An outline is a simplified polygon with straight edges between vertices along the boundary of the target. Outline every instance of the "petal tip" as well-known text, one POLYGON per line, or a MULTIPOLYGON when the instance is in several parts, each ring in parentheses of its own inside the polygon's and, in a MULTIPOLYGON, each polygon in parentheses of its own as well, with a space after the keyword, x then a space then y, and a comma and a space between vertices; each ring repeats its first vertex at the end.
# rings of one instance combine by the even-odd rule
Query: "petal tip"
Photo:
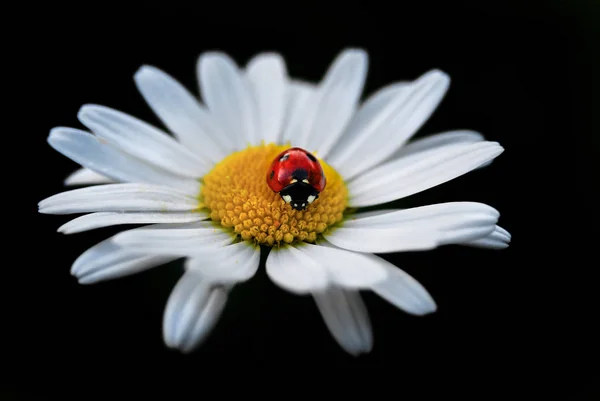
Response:
POLYGON ((85 126, 87 121, 89 121, 89 117, 96 111, 100 110, 104 107, 99 105, 89 103, 91 104, 83 104, 79 109, 77 115, 78 120, 84 124, 85 126))
POLYGON ((61 226, 57 229, 57 232, 64 235, 69 235, 81 232, 81 231, 76 228, 71 226, 70 222, 68 222, 61 226))
POLYGON ((509 239, 504 242, 500 243, 494 248, 497 250, 502 250, 506 249, 510 247, 510 244, 511 240, 509 239))
POLYGON ((357 57, 364 58, 368 58, 368 53, 365 49, 357 47, 349 47, 342 50, 341 54, 347 56, 357 57))
POLYGON ((442 70, 437 68, 434 68, 429 70, 424 73, 414 81, 412 83, 413 85, 425 82, 428 82, 429 84, 433 84, 433 87, 437 88, 440 86, 442 87, 442 91, 445 92, 448 88, 450 84, 451 80, 450 75, 442 70))
POLYGON ((76 278, 79 285, 88 285, 95 284, 97 281, 93 279, 91 279, 87 276, 83 275, 82 276, 78 276, 77 274, 72 275, 76 278))
POLYGON ((230 56, 225 53, 221 51, 214 50, 212 51, 207 51, 201 54, 198 58, 198 64, 199 68, 203 69, 210 65, 214 63, 225 63, 229 64, 234 63, 230 56))
POLYGON ((350 346, 347 344, 338 343, 343 350, 348 354, 355 358, 358 358, 371 352, 373 347, 373 343, 372 339, 367 340, 360 344, 355 344, 350 346))
POLYGON ((433 314, 437 312, 438 308, 437 303, 436 305, 435 301, 431 300, 431 304, 424 308, 423 315, 424 316, 433 314))
POLYGON ((274 51, 265 51, 255 56, 250 60, 248 64, 248 68, 260 62, 273 61, 280 64, 285 64, 284 58, 281 54, 274 51))
POLYGON ((87 132, 77 129, 69 127, 62 126, 58 126, 51 129, 47 138, 48 144, 56 150, 60 152, 60 150, 56 148, 62 142, 66 141, 74 135, 88 134, 87 132))
POLYGON ((75 277, 79 276, 78 275, 78 273, 81 268, 81 264, 76 260, 72 265, 70 270, 70 274, 75 277))
POLYGON ((134 81, 137 83, 142 80, 146 78, 155 74, 159 74, 162 75, 163 73, 161 70, 156 67, 149 65, 141 65, 134 74, 134 81))
POLYGON ((47 138, 47 142, 52 146, 53 143, 58 140, 64 135, 66 127, 62 127, 60 126, 58 127, 54 127, 51 129, 47 138))

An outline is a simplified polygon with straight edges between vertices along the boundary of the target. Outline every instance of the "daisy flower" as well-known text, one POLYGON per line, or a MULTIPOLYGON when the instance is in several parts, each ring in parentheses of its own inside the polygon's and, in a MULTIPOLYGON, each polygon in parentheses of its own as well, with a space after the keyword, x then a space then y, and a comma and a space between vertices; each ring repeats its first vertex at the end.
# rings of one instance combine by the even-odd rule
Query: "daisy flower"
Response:
POLYGON ((83 214, 57 229, 65 235, 103 227, 132 224, 143 226, 126 230, 91 247, 76 259, 70 272, 84 285, 129 275, 184 257, 185 272, 170 294, 164 313, 163 335, 166 346, 188 352, 194 349, 209 335, 225 306, 230 289, 252 277, 259 267, 260 252, 268 253, 265 270, 272 281, 293 294, 312 296, 333 338, 348 354, 357 355, 371 351, 373 339, 368 313, 359 292, 368 289, 409 314, 423 315, 436 311, 436 304, 426 289, 412 277, 376 254, 406 251, 423 251, 450 244, 499 249, 509 246, 510 234, 496 224, 500 213, 488 205, 472 202, 448 202, 401 210, 360 211, 364 208, 386 203, 432 188, 491 162, 504 148, 472 131, 450 131, 411 141, 413 135, 431 115, 449 88, 449 76, 433 69, 411 82, 392 83, 360 102, 369 56, 361 49, 346 49, 332 63, 321 82, 315 85, 288 77, 283 57, 273 53, 258 54, 242 69, 226 53, 210 52, 201 55, 197 64, 201 101, 165 72, 145 65, 134 74, 137 88, 170 133, 121 112, 101 105, 82 105, 77 117, 90 131, 63 127, 52 128, 48 141, 53 148, 82 166, 65 180, 65 184, 85 186, 57 194, 38 203, 41 214, 83 214), (304 210, 294 209, 267 185, 267 172, 275 157, 290 147, 299 147, 316 155, 328 183, 317 199, 304 210))

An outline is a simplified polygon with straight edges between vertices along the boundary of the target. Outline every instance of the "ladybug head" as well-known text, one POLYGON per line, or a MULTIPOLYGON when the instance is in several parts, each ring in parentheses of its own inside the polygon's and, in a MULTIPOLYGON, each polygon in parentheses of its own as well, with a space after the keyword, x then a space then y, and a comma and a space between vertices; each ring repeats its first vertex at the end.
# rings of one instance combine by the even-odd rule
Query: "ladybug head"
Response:
POLYGON ((309 184, 300 181, 289 185, 280 192, 281 197, 286 203, 290 204, 293 209, 300 210, 304 210, 313 202, 318 198, 318 192, 309 184))
POLYGON ((297 169, 292 176, 292 183, 290 184, 280 191, 280 195, 285 202, 291 205, 292 208, 300 211, 305 209, 318 198, 319 193, 308 181, 308 175, 305 169, 297 169))

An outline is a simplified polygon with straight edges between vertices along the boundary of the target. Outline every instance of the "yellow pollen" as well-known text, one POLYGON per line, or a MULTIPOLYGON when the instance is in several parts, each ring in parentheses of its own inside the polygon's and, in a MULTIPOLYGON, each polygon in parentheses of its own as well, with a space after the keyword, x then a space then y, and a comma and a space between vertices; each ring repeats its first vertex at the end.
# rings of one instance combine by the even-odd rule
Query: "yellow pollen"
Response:
POLYGON ((301 241, 315 242, 317 237, 333 225, 341 221, 346 208, 348 191, 342 178, 332 167, 319 159, 327 181, 325 189, 314 202, 302 211, 295 210, 267 185, 267 171, 276 156, 290 147, 272 144, 251 146, 244 150, 229 155, 216 165, 202 180, 203 184, 200 196, 200 204, 207 208, 212 220, 219 223, 225 228, 233 230, 241 239, 263 245, 270 246, 301 241))

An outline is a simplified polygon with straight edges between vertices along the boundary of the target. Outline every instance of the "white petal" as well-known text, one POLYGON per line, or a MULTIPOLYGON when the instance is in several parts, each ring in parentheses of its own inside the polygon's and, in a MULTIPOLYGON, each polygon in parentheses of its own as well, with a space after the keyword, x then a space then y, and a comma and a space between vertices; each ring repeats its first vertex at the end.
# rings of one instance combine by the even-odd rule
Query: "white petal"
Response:
POLYGON ((195 154, 200 155, 206 160, 213 162, 219 162, 233 147, 233 138, 224 134, 212 116, 205 110, 194 96, 183 86, 169 75, 157 68, 150 66, 143 66, 135 74, 136 85, 148 104, 165 125, 179 140, 183 144, 195 154))
POLYGON ((267 53, 263 53, 255 57, 248 63, 247 70, 247 76, 251 84, 254 96, 257 106, 257 123, 258 135, 260 139, 264 139, 266 143, 275 142, 277 144, 281 136, 281 130, 286 108, 286 104, 287 94, 289 87, 285 62, 279 54, 267 53))
POLYGON ((111 183, 111 184, 75 189, 56 194, 43 200, 37 204, 41 207, 53 206, 62 203, 67 200, 72 200, 87 199, 91 197, 98 196, 121 194, 122 195, 131 195, 135 197, 140 194, 149 193, 171 197, 181 197, 189 201, 193 199, 197 202, 194 197, 185 194, 172 188, 158 185, 129 183, 111 183))
POLYGON ((326 157, 342 135, 347 125, 355 111, 363 89, 368 66, 368 54, 362 50, 356 49, 350 49, 342 52, 333 62, 321 83, 311 102, 312 113, 302 126, 302 135, 299 139, 300 146, 313 150, 322 158, 326 157))
POLYGON ((416 315, 423 315, 437 311, 437 307, 436 303, 428 292, 421 284, 408 274, 391 263, 373 254, 373 258, 379 259, 380 263, 385 266, 388 273, 388 277, 385 281, 375 284, 372 289, 376 293, 390 303, 408 313, 416 315))
POLYGON ((302 134, 303 126, 308 119, 312 118, 313 108, 311 101, 314 97, 317 90, 315 85, 305 82, 293 81, 288 89, 286 115, 283 124, 281 143, 284 144, 289 142, 295 144, 292 146, 300 146, 299 139, 302 134))
POLYGON ((197 271, 207 278, 221 282, 236 282, 245 281, 253 277, 257 270, 259 265, 260 253, 260 248, 249 244, 245 242, 229 245, 212 252, 207 252, 200 257, 190 258, 186 261, 186 269, 197 271))
MULTIPOLYGON (((441 154, 451 149, 456 149, 461 146, 484 141, 484 136, 477 132, 469 130, 456 130, 432 135, 413 141, 402 147, 387 160, 398 160, 402 157, 407 164, 410 160, 414 160, 436 154, 441 154)), ((491 164, 493 160, 489 160, 476 168, 482 168, 491 164)))
POLYGON ((407 251, 429 250, 441 245, 462 243, 475 240, 487 236, 493 231, 499 215, 496 210, 486 205, 472 202, 452 202, 392 212, 385 214, 346 221, 342 227, 337 228, 326 234, 327 241, 339 247, 359 252, 368 252, 381 253, 407 251))
POLYGON ((508 247, 510 243, 511 239, 511 234, 507 231, 501 227, 496 226, 494 231, 485 237, 472 241, 464 242, 459 245, 463 245, 481 248, 496 249, 504 249, 508 247))
POLYGON ((363 212, 359 212, 351 215, 345 223, 368 217, 370 217, 387 214, 391 212, 397 212, 395 211, 406 210, 404 209, 383 209, 379 210, 372 210, 363 212))
POLYGON ((65 179, 64 184, 68 186, 91 185, 104 184, 113 182, 111 179, 86 168, 80 168, 71 174, 65 179))
POLYGON ((267 258, 266 263, 266 271, 272 281, 281 287, 295 294, 307 294, 316 291, 324 290, 329 284, 329 279, 328 274, 323 266, 292 246, 286 246, 279 248, 273 248, 267 258))
POLYGON ((149 163, 177 175, 183 175, 193 178, 201 176, 208 171, 210 165, 206 159, 201 159, 166 133, 134 117, 119 111, 103 106, 90 104, 81 107, 78 114, 78 119, 99 137, 105 139, 123 151, 149 163))
POLYGON ((333 287, 325 291, 314 293, 313 296, 326 325, 334 338, 345 351, 352 355, 357 356, 363 353, 369 353, 373 345, 373 340, 372 331, 367 309, 362 300, 360 294, 356 291, 343 290, 339 288, 333 287))
POLYGON ((100 212, 84 215, 76 218, 59 227, 58 231, 64 234, 73 234, 104 227, 126 224, 174 223, 182 223, 198 221, 207 218, 205 214, 198 212, 100 212))
POLYGON ((124 152, 109 143, 104 139, 76 129, 60 127, 52 129, 47 141, 56 150, 81 165, 117 181, 146 183, 170 186, 196 195, 199 190, 199 183, 195 180, 171 173, 165 170, 147 163, 124 152))
MULTIPOLYGON (((378 269, 385 271, 385 279, 374 282, 370 289, 397 307, 409 313, 419 315, 430 313, 435 311, 437 307, 433 299, 424 287, 413 278, 393 264, 378 256, 370 254, 362 254, 363 259, 368 259, 368 264, 358 263, 360 266, 377 265, 378 269)), ((335 249, 340 249, 329 243, 326 242, 322 245, 335 249)))
POLYGON ((411 83, 403 82, 399 82, 387 86, 379 90, 367 98, 354 115, 338 144, 331 151, 327 159, 330 164, 336 166, 342 165, 344 160, 352 155, 357 147, 362 146, 362 142, 369 140, 373 132, 389 118, 392 118, 395 111, 402 99, 406 97, 411 88, 411 83))
POLYGON ((167 346, 178 349, 184 352, 189 352, 198 347, 202 342, 209 335, 219 319, 227 301, 228 291, 223 287, 212 283, 204 279, 196 272, 187 270, 176 285, 168 299, 163 320, 163 337, 167 346))
POLYGON ((411 155, 418 154, 422 155, 426 152, 442 148, 448 149, 452 146, 469 144, 484 141, 484 136, 477 132, 469 130, 454 130, 437 134, 436 134, 412 141, 407 144, 394 153, 391 159, 397 159, 411 155))
POLYGON ((365 173, 348 184, 349 190, 352 195, 350 201, 351 207, 362 207, 375 205, 406 197, 449 181, 466 173, 493 159, 502 153, 504 149, 497 143, 485 141, 461 146, 440 152, 432 152, 420 159, 417 155, 387 162, 365 173))
POLYGON ((224 53, 216 52, 209 52, 201 55, 198 62, 197 68, 202 97, 209 110, 216 120, 229 136, 234 139, 234 143, 241 149, 249 143, 256 145, 260 143, 260 136, 257 131, 256 112, 256 105, 252 95, 252 90, 249 82, 231 58, 224 53))
POLYGON ((91 284, 107 280, 114 279, 129 275, 161 265, 177 259, 174 257, 159 255, 147 255, 136 253, 118 246, 109 238, 90 248, 80 255, 73 264, 71 270, 71 274, 78 278, 79 284, 91 284))
POLYGON ((39 202, 39 212, 49 214, 62 214, 96 212, 134 212, 138 211, 157 212, 171 212, 192 211, 198 208, 198 200, 192 197, 166 187, 144 184, 106 184, 106 185, 82 188, 64 192, 54 195, 39 202))
POLYGON ((211 288, 209 296, 203 305, 202 310, 198 315, 195 322, 187 336, 185 336, 186 340, 181 349, 182 352, 187 353, 192 351, 198 347, 212 330, 216 324, 223 311, 227 301, 229 291, 223 287, 218 286, 211 288))
POLYGON ((341 227, 326 235, 327 240, 338 247, 358 252, 386 253, 391 252, 414 251, 421 251, 435 249, 438 245, 438 238, 440 234, 434 231, 422 231, 411 233, 404 229, 400 228, 396 229, 392 228, 345 228, 341 227))
POLYGON ((370 113, 364 119, 371 117, 370 123, 366 123, 361 117, 356 119, 357 128, 347 127, 350 131, 357 129, 354 139, 343 154, 341 153, 336 165, 343 176, 347 179, 351 179, 377 165, 386 159, 405 143, 428 119, 441 101, 449 86, 450 79, 446 74, 438 70, 432 70, 423 75, 405 90, 399 90, 395 97, 382 108, 379 113, 373 113, 370 109, 364 113, 370 113))
POLYGON ((171 224, 150 226, 122 232, 113 237, 114 243, 140 253, 179 256, 202 256, 212 251, 216 251, 232 242, 234 238, 230 233, 218 228, 211 222, 197 222, 178 225, 171 224))
POLYGON ((367 255, 353 252, 342 249, 318 245, 307 244, 303 244, 296 248, 308 257, 315 264, 319 264, 323 266, 327 272, 329 281, 343 288, 364 289, 369 288, 376 283, 386 279, 386 271, 382 266, 367 255))
POLYGON ((445 218, 450 218, 452 222, 460 223, 466 218, 476 217, 480 216, 488 222, 496 221, 500 215, 496 209, 486 204, 475 202, 447 202, 399 210, 378 210, 376 214, 369 212, 355 215, 344 222, 343 227, 349 228, 356 227, 374 228, 375 227, 382 227, 392 228, 402 226, 407 227, 408 225, 421 226, 433 222, 437 224, 445 218))

